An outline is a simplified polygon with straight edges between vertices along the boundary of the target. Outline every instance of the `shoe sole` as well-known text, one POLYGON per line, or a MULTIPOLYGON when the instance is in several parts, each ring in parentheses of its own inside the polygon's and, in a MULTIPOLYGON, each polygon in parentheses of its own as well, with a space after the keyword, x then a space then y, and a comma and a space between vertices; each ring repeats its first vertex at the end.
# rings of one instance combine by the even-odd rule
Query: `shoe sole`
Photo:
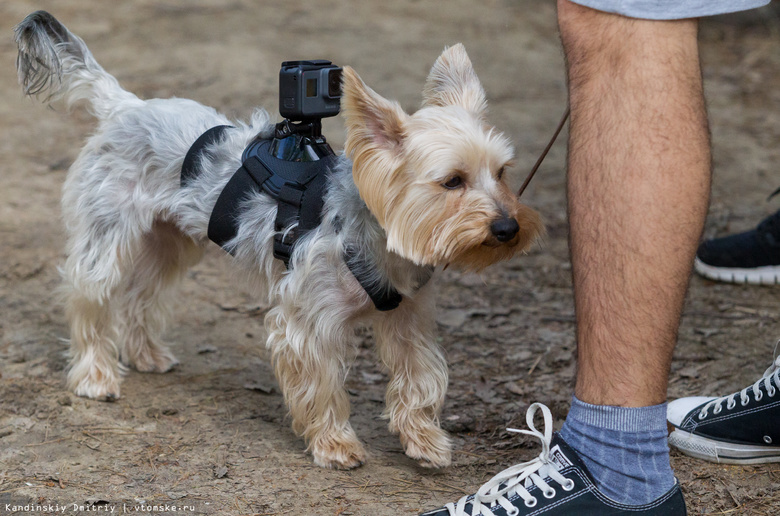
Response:
POLYGON ((687 455, 715 463, 744 465, 749 464, 758 464, 780 462, 780 448, 776 447, 743 445, 714 440, 677 429, 675 429, 669 437, 669 444, 687 455))
POLYGON ((776 285, 780 284, 780 266, 771 266, 759 267, 751 269, 715 267, 704 263, 697 257, 694 263, 694 268, 698 274, 706 278, 717 281, 740 284, 767 285, 776 285))

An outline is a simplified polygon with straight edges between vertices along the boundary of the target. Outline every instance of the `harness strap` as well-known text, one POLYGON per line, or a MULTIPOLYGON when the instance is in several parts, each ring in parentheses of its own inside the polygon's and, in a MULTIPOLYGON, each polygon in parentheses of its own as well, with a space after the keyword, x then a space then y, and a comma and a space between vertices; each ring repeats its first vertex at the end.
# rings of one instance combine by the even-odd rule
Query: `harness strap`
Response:
POLYGON ((347 245, 344 250, 344 260, 347 266, 363 289, 364 289, 378 311, 389 311, 398 307, 403 299, 402 295, 391 285, 383 285, 372 272, 373 267, 365 260, 361 257, 357 249, 353 246, 347 245))
MULTIPOLYGON (((226 244, 235 237, 238 231, 238 215, 241 202, 249 195, 260 190, 261 186, 271 175, 264 167, 254 167, 251 163, 245 162, 233 175, 220 194, 213 208, 208 227, 208 238, 224 249, 226 244)), ((233 254, 233 250, 228 248, 227 251, 233 254)))
POLYGON ((275 232, 273 254, 275 258, 283 260, 288 267, 293 248, 297 239, 299 231, 302 205, 305 193, 304 186, 291 183, 284 183, 280 189, 278 199, 277 213, 274 226, 275 232), (298 222, 298 227, 294 226, 298 222))
POLYGON ((183 188, 193 179, 197 176, 198 170, 196 166, 201 153, 206 145, 212 144, 220 138, 225 130, 234 126, 220 125, 209 129, 198 138, 189 149, 183 161, 181 170, 180 183, 183 188))

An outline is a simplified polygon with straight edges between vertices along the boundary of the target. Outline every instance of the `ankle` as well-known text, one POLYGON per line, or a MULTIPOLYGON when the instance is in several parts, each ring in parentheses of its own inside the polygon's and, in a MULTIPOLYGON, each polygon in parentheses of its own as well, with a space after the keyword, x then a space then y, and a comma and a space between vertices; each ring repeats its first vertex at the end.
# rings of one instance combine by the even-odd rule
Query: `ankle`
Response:
POLYGON ((669 462, 669 450, 667 442, 666 417, 666 404, 635 408, 629 408, 587 404, 573 397, 572 407, 560 433, 564 440, 576 451, 588 468, 599 490, 616 501, 631 505, 650 503, 673 487, 675 480, 669 462))

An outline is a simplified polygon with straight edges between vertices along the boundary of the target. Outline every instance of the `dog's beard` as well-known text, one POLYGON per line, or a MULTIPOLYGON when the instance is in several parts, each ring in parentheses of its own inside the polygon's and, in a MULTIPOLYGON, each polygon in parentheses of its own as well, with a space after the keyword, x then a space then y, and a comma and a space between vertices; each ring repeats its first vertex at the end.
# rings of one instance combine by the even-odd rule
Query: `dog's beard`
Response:
POLYGON ((476 217, 469 213, 459 213, 436 228, 430 245, 429 254, 434 262, 451 264, 459 269, 471 271, 479 271, 495 263, 506 260, 527 249, 539 233, 541 224, 538 214, 526 206, 520 206, 513 215, 520 228, 516 236, 507 242, 501 242, 488 230, 492 217, 476 217))
POLYGON ((491 223, 503 215, 496 212, 495 204, 476 193, 467 193, 460 197, 443 194, 435 191, 439 185, 416 186, 417 194, 407 191, 397 198, 396 204, 385 221, 388 238, 388 249, 420 265, 451 265, 463 270, 478 271, 492 264, 509 259, 528 248, 541 231, 542 225, 538 213, 532 209, 516 202, 512 203, 512 212, 505 215, 515 219, 519 227, 517 234, 510 241, 500 242, 490 231, 491 223))

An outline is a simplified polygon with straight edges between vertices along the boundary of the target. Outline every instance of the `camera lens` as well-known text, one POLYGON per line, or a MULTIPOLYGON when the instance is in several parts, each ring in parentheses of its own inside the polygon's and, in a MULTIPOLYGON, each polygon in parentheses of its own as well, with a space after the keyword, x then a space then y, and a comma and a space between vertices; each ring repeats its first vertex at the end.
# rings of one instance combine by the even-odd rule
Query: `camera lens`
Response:
POLYGON ((328 76, 328 96, 332 98, 337 98, 341 96, 342 68, 338 68, 329 71, 328 76))

